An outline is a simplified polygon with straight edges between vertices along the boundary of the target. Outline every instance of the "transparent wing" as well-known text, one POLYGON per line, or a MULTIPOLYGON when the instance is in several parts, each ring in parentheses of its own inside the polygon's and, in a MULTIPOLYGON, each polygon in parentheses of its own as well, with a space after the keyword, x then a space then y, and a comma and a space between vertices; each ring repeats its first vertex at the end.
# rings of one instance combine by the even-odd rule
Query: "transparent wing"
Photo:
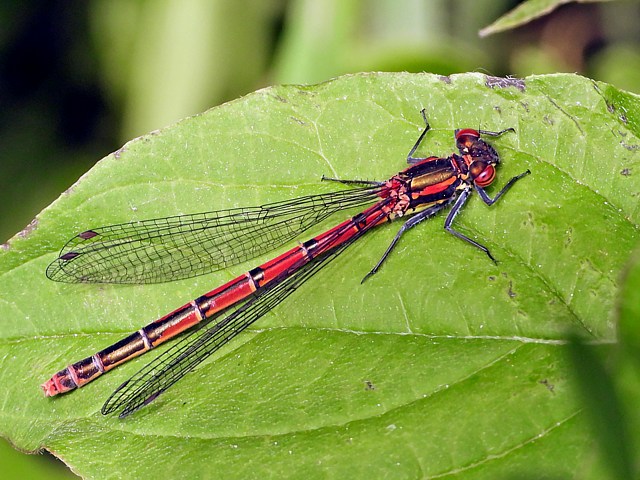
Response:
POLYGON ((59 256, 47 269, 47 276, 52 280, 64 282, 109 283, 158 283, 192 277, 234 265, 267 252, 295 238, 312 226, 338 211, 366 204, 377 198, 380 186, 370 186, 362 188, 303 197, 254 207, 230 209, 197 214, 168 217, 102 227, 82 232, 70 240, 62 249, 59 256))

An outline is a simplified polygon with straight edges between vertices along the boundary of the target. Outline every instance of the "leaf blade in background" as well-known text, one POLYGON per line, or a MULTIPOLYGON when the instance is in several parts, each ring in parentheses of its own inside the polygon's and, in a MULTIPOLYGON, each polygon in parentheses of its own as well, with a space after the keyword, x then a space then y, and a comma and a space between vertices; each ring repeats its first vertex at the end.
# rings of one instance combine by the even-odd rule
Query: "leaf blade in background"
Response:
MULTIPOLYGON (((574 75, 554 75, 515 80, 468 74, 445 77, 404 74, 359 74, 312 87, 271 87, 135 140, 102 161, 40 215, 32 230, 14 238, 0 257, 3 289, 0 316, 4 320, 0 380, 5 399, 0 431, 25 450, 45 446, 86 477, 159 475, 190 478, 211 474, 234 478, 279 474, 298 475, 325 470, 355 477, 373 471, 396 476, 454 474, 483 477, 532 473, 566 478, 588 466, 603 470, 601 457, 591 458, 594 440, 567 362, 567 334, 577 334, 604 357, 613 350, 619 277, 638 239, 639 212, 634 199, 640 188, 638 145, 640 130, 636 117, 620 113, 638 106, 638 97, 574 75), (47 281, 42 272, 65 240, 76 232, 102 224, 268 202, 337 188, 319 180, 322 174, 348 178, 384 179, 403 168, 406 154, 421 130, 420 108, 426 107, 433 130, 421 154, 448 155, 454 149, 453 129, 466 127, 496 130, 513 126, 517 132, 492 141, 502 158, 495 190, 528 167, 533 172, 491 209, 475 198, 455 221, 458 229, 488 245, 500 263, 496 267, 476 250, 442 231, 442 216, 410 231, 378 274, 361 286, 359 281, 381 255, 398 228, 398 222, 369 234, 240 338, 140 412, 124 421, 99 415, 99 407, 111 391, 149 359, 137 359, 84 388, 58 399, 43 399, 37 385, 67 363, 85 356, 261 261, 190 280, 163 285, 133 286, 58 285, 47 281)), ((317 227, 318 232, 341 220, 342 216, 317 227)))
POLYGON ((479 35, 482 38, 497 33, 519 27, 550 13, 562 5, 570 3, 588 3, 609 1, 611 0, 526 0, 509 12, 505 14, 488 26, 480 30, 479 35))

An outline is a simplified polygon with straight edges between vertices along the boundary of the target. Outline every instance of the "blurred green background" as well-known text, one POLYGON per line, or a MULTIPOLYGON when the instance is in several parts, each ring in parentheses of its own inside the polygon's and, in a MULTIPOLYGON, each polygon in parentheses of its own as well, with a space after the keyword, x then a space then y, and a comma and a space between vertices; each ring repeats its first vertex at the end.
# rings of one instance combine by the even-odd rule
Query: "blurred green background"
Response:
MULTIPOLYGON (((364 71, 424 71, 446 75, 459 72, 478 71, 497 76, 525 76, 536 73, 576 72, 640 94, 640 5, 636 2, 579 3, 566 5, 543 17, 515 30, 480 39, 477 32, 521 2, 506 0, 131 0, 50 1, 4 0, 0 8, 0 244, 25 227, 38 213, 101 158, 120 147, 126 141, 262 87, 282 83, 317 83, 345 73, 364 71)), ((4 443, 0 445, 1 465, 15 465, 8 478, 32 478, 45 471, 37 458, 26 458, 4 443)))

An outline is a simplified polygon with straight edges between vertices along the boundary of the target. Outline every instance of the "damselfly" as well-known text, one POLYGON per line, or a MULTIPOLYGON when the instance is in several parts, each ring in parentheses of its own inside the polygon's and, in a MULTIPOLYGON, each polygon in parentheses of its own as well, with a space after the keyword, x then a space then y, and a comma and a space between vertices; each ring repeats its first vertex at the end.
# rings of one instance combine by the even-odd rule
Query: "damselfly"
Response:
POLYGON ((402 226, 381 258, 365 278, 377 272, 402 235, 409 229, 447 207, 452 207, 443 224, 447 231, 483 251, 495 262, 487 247, 451 228, 455 218, 474 188, 486 205, 492 205, 518 180, 531 172, 525 172, 512 178, 492 199, 484 189, 494 181, 499 157, 494 148, 482 139, 481 135, 496 137, 513 130, 490 131, 469 129, 455 130, 455 136, 458 152, 446 157, 413 157, 430 128, 423 109, 424 129, 407 156, 408 167, 384 182, 326 179, 359 186, 345 191, 308 196, 252 208, 242 208, 163 218, 109 226, 85 231, 70 240, 47 270, 49 279, 64 282, 116 283, 155 283, 191 277, 234 265, 276 248, 338 211, 377 201, 362 212, 175 310, 109 347, 58 372, 42 386, 48 397, 83 386, 103 373, 202 322, 212 325, 197 329, 161 355, 120 386, 101 408, 104 415, 119 410, 121 418, 149 403, 214 352, 281 302, 307 280, 375 226, 399 217, 413 215, 402 226), (223 313, 235 305, 239 305, 234 311, 223 313))

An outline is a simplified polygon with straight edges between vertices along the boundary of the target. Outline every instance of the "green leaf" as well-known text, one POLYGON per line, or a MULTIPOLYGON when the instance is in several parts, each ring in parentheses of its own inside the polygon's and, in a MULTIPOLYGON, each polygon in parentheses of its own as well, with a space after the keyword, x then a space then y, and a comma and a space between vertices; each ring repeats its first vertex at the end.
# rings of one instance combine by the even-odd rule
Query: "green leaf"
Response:
POLYGON ((485 37, 497 33, 509 30, 526 24, 534 20, 550 13, 560 6, 570 3, 587 3, 611 1, 612 0, 528 0, 521 3, 515 8, 501 17, 490 25, 479 31, 479 37, 485 37))
MULTIPOLYGON (((284 86, 265 89, 132 141, 100 162, 4 248, 0 257, 2 330, 0 384, 3 396, 0 432, 22 449, 48 448, 84 477, 275 477, 329 474, 342 478, 369 476, 422 477, 450 474, 467 477, 579 477, 583 471, 607 472, 576 378, 568 338, 580 338, 593 355, 608 357, 615 349, 620 276, 639 237, 640 134, 639 97, 575 75, 534 76, 521 81, 468 74, 445 77, 423 74, 358 74, 311 87, 284 86), (78 391, 52 399, 44 399, 38 386, 60 368, 100 349, 266 259, 190 280, 161 285, 111 286, 57 284, 46 279, 43 272, 66 240, 79 231, 105 224, 269 202, 343 187, 319 180, 322 174, 344 178, 385 179, 404 167, 406 155, 423 126, 419 111, 425 107, 432 127, 421 154, 448 155, 454 150, 453 129, 466 127, 496 130, 514 126, 516 132, 491 141, 503 158, 492 194, 517 173, 532 171, 491 209, 474 197, 456 220, 456 228, 488 246, 500 264, 494 265, 480 252, 442 230, 442 215, 409 231, 379 273, 361 285, 360 280, 382 254, 401 223, 382 226, 362 239, 267 316, 151 404, 124 421, 98 413, 106 396, 157 353, 130 362, 78 391)), ((340 215, 311 231, 308 237, 346 218, 340 215)))

